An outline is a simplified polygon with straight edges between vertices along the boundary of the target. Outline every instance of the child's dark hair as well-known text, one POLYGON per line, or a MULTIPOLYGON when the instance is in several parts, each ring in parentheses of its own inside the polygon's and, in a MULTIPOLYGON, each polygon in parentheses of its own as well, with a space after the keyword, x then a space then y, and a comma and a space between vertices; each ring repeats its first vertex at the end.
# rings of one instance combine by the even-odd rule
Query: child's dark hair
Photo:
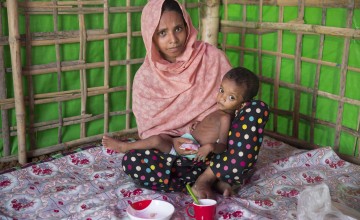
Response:
POLYGON ((162 12, 161 10, 162 14, 164 11, 174 11, 178 13, 182 16, 184 23, 185 27, 186 25, 186 23, 184 18, 183 13, 179 5, 179 3, 174 0, 165 0, 162 6, 162 12))
POLYGON ((256 74, 255 74, 251 71, 243 67, 236 67, 227 72, 224 76, 224 78, 225 78, 235 81, 238 86, 242 86, 245 88, 245 92, 243 95, 244 101, 248 101, 252 99, 257 95, 259 87, 259 80, 256 74))

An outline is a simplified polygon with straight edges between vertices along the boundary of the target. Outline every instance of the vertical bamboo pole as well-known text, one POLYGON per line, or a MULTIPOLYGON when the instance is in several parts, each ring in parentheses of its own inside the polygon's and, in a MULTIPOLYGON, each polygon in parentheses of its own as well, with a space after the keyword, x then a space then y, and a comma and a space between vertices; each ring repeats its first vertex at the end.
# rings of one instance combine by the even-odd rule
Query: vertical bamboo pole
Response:
MULTIPOLYGON (((240 44, 242 48, 245 48, 246 31, 246 28, 242 28, 241 31, 241 37, 240 44)), ((247 18, 247 8, 245 3, 242 8, 242 21, 245 22, 246 22, 247 18)), ((244 65, 244 59, 245 51, 243 50, 241 50, 240 54, 239 65, 242 66, 244 65)))
MULTIPOLYGON (((279 54, 283 53, 282 52, 282 46, 283 30, 278 30, 277 33, 277 48, 276 65, 276 69, 274 85, 274 108, 277 109, 278 107, 279 92, 280 78, 281 66, 282 58, 279 54)), ((279 8, 279 13, 278 22, 282 23, 284 18, 284 8, 285 7, 281 6, 279 8)), ((273 114, 273 126, 274 132, 277 132, 278 122, 277 118, 277 114, 273 114)))
MULTIPOLYGON (((227 0, 223 0, 224 10, 224 19, 227 20, 228 20, 228 4, 227 0)), ((226 52, 226 46, 227 38, 227 34, 225 33, 223 33, 223 38, 221 47, 224 52, 226 52)))
MULTIPOLYGON (((345 95, 346 79, 348 63, 349 51, 351 37, 345 37, 344 40, 344 46, 342 59, 340 77, 340 93, 339 95, 342 99, 345 95)), ((334 150, 337 151, 339 150, 341 131, 344 106, 344 102, 339 102, 337 117, 336 122, 336 129, 334 145, 334 150)), ((352 24, 354 7, 354 1, 352 0, 352 4, 348 9, 347 23, 346 26, 347 28, 351 28, 352 24)))
MULTIPOLYGON (((109 88, 109 76, 110 60, 109 43, 109 39, 105 37, 104 42, 104 86, 105 88, 109 88)), ((104 133, 108 133, 109 131, 109 93, 105 93, 104 96, 104 133)), ((105 0, 104 3, 104 30, 106 35, 110 34, 109 33, 109 11, 108 0, 105 0)))
MULTIPOLYGON (((6 109, 1 109, 1 115, 2 123, 1 127, 2 129, 3 149, 3 156, 9 156, 10 154, 10 132, 9 125, 8 110, 6 109)), ((5 99, 7 98, 6 87, 6 82, 5 73, 6 75, 4 64, 4 56, 3 58, 4 52, 3 47, 4 46, 0 45, 0 100, 5 99)), ((3 35, 2 28, 2 21, 3 23, 2 16, 2 9, 3 7, 1 3, 0 6, 0 37, 4 36, 3 35)))
MULTIPOLYGON (((262 76, 262 34, 258 34, 258 64, 259 68, 258 72, 259 76, 262 76)), ((259 20, 260 24, 262 22, 263 6, 263 0, 260 0, 259 3, 259 20)), ((262 100, 261 99, 262 89, 261 83, 259 84, 258 99, 262 100)))
MULTIPOLYGON (((60 46, 58 41, 55 42, 56 62, 57 82, 57 91, 60 92, 61 90, 62 85, 61 80, 61 63, 60 46)), ((63 124, 62 107, 62 103, 60 100, 58 103, 58 119, 59 123, 58 132, 58 142, 59 144, 62 143, 62 132, 63 124)), ((58 10, 56 6, 57 6, 57 0, 53 0, 54 9, 53 10, 53 19, 54 31, 57 37, 58 27, 58 10)))
MULTIPOLYGON (((126 65, 126 75, 127 73, 126 88, 127 91, 126 96, 126 110, 130 109, 131 101, 131 65, 132 64, 128 63, 126 65)), ((126 55, 126 59, 129 60, 131 59, 131 37, 132 33, 131 20, 131 12, 127 12, 127 44, 126 55)), ((126 129, 129 129, 130 127, 130 113, 126 113, 126 129)), ((127 7, 129 7, 131 6, 131 2, 132 1, 128 0, 126 2, 127 7)))
MULTIPOLYGON (((198 28, 199 33, 202 33, 202 23, 200 22, 199 21, 198 28)), ((202 12, 199 8, 198 13, 198 18, 201 18, 202 16, 202 12)), ((199 0, 197 1, 199 6, 200 8, 201 6, 201 1, 203 0, 199 0)), ((198 34, 197 39, 202 39, 202 36, 199 36, 198 34)))
POLYGON ((201 36, 203 41, 211 44, 215 46, 219 45, 218 44, 219 20, 219 8, 220 0, 206 0, 203 9, 204 14, 202 18, 201 17, 202 25, 202 32, 201 36))
MULTIPOLYGON (((77 0, 79 9, 79 13, 78 17, 79 19, 80 45, 79 60, 85 63, 86 61, 86 40, 87 40, 85 24, 84 18, 84 14, 82 10, 83 6, 81 0, 77 0)), ((81 86, 80 84, 81 90, 81 116, 85 116, 86 112, 87 96, 87 86, 86 69, 84 66, 80 71, 80 80, 81 86)), ((83 138, 86 136, 86 123, 82 120, 80 127, 80 137, 83 138)))
MULTIPOLYGON (((314 139, 315 121, 317 105, 317 97, 319 88, 319 84, 321 68, 321 64, 319 63, 318 62, 316 69, 315 81, 313 93, 312 102, 312 108, 310 128, 310 143, 313 144, 314 144, 314 139)), ((326 35, 322 34, 320 36, 320 43, 318 53, 318 60, 322 60, 325 36, 326 35)), ((324 25, 325 25, 326 19, 326 10, 325 6, 322 10, 322 19, 321 24, 324 25)))
MULTIPOLYGON (((28 97, 28 105, 29 111, 28 116, 29 118, 28 131, 30 142, 30 150, 36 149, 35 148, 35 137, 33 125, 35 124, 35 112, 34 107, 35 109, 34 99, 33 78, 30 74, 25 77, 27 77, 28 97)), ((25 11, 25 23, 26 33, 25 44, 26 56, 25 55, 26 65, 25 63, 26 69, 31 69, 32 59, 32 55, 31 51, 32 47, 31 44, 32 38, 31 40, 30 21, 30 17, 29 13, 25 11)), ((25 3, 29 2, 29 0, 25 0, 25 3)))
MULTIPOLYGON (((295 85, 300 85, 301 83, 301 60, 302 52, 301 54, 302 48, 302 40, 303 34, 299 33, 298 32, 296 39, 295 63, 295 85)), ((299 129, 300 113, 300 97, 301 93, 299 90, 295 89, 295 97, 293 117, 293 137, 298 138, 299 129)), ((298 18, 299 20, 303 20, 304 16, 304 1, 306 0, 299 0, 298 3, 298 18)))
POLYGON ((17 1, 13 0, 7 0, 8 23, 9 31, 9 42, 11 57, 12 72, 13 76, 14 91, 15 105, 17 126, 18 148, 18 160, 20 164, 25 164, 27 159, 26 156, 26 142, 25 113, 25 108, 23 91, 23 87, 21 67, 20 41, 20 37, 18 27, 18 6, 17 1))
MULTIPOLYGON (((355 142, 353 148, 353 153, 352 155, 358 158, 360 157, 360 144, 359 137, 355 137, 355 142)), ((358 118, 357 131, 358 132, 359 132, 360 124, 360 114, 359 112, 358 118)))

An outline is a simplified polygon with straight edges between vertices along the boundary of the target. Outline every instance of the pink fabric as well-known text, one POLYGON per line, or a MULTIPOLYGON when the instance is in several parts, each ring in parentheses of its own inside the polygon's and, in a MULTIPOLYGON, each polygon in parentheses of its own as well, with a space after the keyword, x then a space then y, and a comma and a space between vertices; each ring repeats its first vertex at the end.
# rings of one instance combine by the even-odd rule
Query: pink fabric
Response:
POLYGON ((139 69, 135 76, 133 86, 133 111, 135 115, 139 133, 139 137, 144 138, 158 134, 167 134, 178 136, 183 134, 189 131, 188 127, 190 123, 196 120, 201 120, 207 115, 215 110, 215 97, 223 76, 231 67, 229 62, 223 52, 217 48, 209 44, 196 40, 197 32, 193 25, 187 12, 182 8, 184 17, 188 27, 187 47, 182 55, 176 59, 176 62, 171 63, 162 58, 153 43, 152 38, 161 17, 161 8, 164 0, 152 0, 143 8, 141 23, 142 35, 147 52, 144 63, 139 69))

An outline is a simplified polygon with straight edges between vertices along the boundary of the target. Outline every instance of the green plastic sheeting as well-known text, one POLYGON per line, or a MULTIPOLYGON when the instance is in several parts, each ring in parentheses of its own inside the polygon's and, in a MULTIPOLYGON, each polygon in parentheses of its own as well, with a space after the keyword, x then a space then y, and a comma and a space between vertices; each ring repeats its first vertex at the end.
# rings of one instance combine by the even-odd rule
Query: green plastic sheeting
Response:
MULTIPOLYGON (((337 67, 321 66, 319 89, 332 94, 339 94, 340 69, 345 38, 326 36, 325 40, 322 60, 337 63, 337 67)), ((260 70, 257 53, 245 52, 243 65, 257 73, 261 71, 263 76, 275 78, 276 56, 263 54, 261 59, 262 69, 260 70)), ((40 94, 58 91, 57 84, 57 72, 32 76, 35 94, 40 94)), ((336 124, 338 102, 318 96, 316 118, 336 124)), ((31 64, 36 65, 56 62, 55 46, 32 46, 31 51, 31 64)), ((34 123, 58 120, 58 103, 35 105, 34 123)), ((54 28, 52 15, 31 15, 30 32, 53 32, 54 28)), ((103 40, 87 42, 86 63, 104 62, 104 45, 103 40)), ((317 59, 320 39, 320 35, 303 35, 302 56, 317 59)), ((360 100, 359 84, 360 76, 359 72, 347 71, 345 96, 354 99, 360 100)), ((58 129, 55 128, 36 132, 35 139, 37 149, 57 144, 58 129)), ((315 125, 315 143, 324 146, 333 146, 335 130, 321 125, 315 125)), ((79 71, 61 72, 61 91, 80 89, 80 76, 79 71)), ((343 126, 353 129, 358 129, 359 106, 344 104, 343 126)), ((326 26, 346 27, 346 9, 336 8, 327 10, 326 26)), ((126 51, 118 48, 126 48, 126 38, 109 39, 110 47, 110 60, 126 60, 126 51)), ((316 64, 301 62, 301 85, 310 88, 314 87, 316 64)), ((61 62, 79 60, 80 43, 60 44, 61 62)), ((126 32, 126 13, 109 13, 109 33, 126 32)), ((110 67, 110 87, 126 85, 126 66, 118 66, 110 67)), ((293 83, 295 79, 294 67, 295 63, 293 59, 282 58, 280 81, 293 83)), ((87 105, 87 114, 98 115, 104 113, 104 95, 88 96, 87 105)), ((294 106, 294 91, 282 87, 279 91, 279 108, 285 110, 292 110, 294 106)), ((78 19, 77 15, 59 15, 59 31, 79 30, 78 19)), ((126 91, 110 93, 109 98, 111 112, 125 110, 126 91)), ((104 81, 103 68, 86 70, 88 88, 102 86, 104 81)), ((62 117, 66 118, 80 115, 80 99, 62 102, 62 117)), ((282 44, 282 53, 294 55, 296 46, 296 34, 284 30, 282 44)), ((360 40, 351 39, 348 65, 353 67, 360 68, 360 40)), ((342 132, 340 140, 341 152, 351 156, 356 139, 349 134, 342 132)), ((322 8, 305 8, 305 23, 321 25, 322 8)), ((74 140, 80 138, 80 124, 65 126, 62 131, 63 142, 74 140)), ((98 14, 85 15, 86 29, 103 29, 103 14, 98 14)), ((277 51, 277 32, 262 35, 262 50, 277 51)), ((102 134, 104 130, 104 119, 98 120, 86 123, 86 136, 102 134)), ((133 37, 131 59, 145 57, 145 51, 141 37, 133 37)), ((262 20, 269 22, 278 22, 279 8, 274 6, 264 6, 262 20)), ((292 118, 280 116, 278 120, 278 132, 284 134, 292 134, 292 118)), ((125 130, 125 116, 111 116, 108 130, 113 131, 125 130)), ((274 104, 273 86, 267 83, 262 83, 262 93, 261 98, 271 106, 274 104)), ((312 94, 301 93, 301 114, 311 115, 312 94)), ((246 21, 259 21, 259 6, 246 6, 246 21)), ((259 49, 259 35, 246 34, 244 47, 259 49)), ((228 20, 242 20, 242 6, 230 5, 228 20)), ((305 121, 300 121, 299 138, 303 140, 310 140, 310 124, 305 121)), ((284 22, 288 22, 297 18, 298 7, 285 7, 284 16, 284 22)), ((228 49, 226 53, 234 67, 240 65, 240 55, 238 51, 232 51, 228 49)), ((241 46, 241 37, 237 34, 228 34, 226 44, 236 46, 241 46)), ((11 73, 6 73, 7 98, 14 97, 11 73)), ((140 31, 140 12, 132 14, 132 31, 140 31)), ((3 36, 8 36, 6 9, 2 9, 3 36)), ((11 68, 9 47, 5 44, 4 49, 5 53, 4 64, 6 68, 11 68)), ((199 9, 189 9, 195 26, 199 25, 199 9)), ((358 29, 360 20, 360 11, 356 9, 353 18, 353 27, 358 29)), ((17 154, 17 137, 11 136, 11 154, 17 154)), ((10 126, 16 126, 15 109, 9 109, 10 126)), ((25 16, 20 14, 20 34, 25 34, 25 16)), ((110 6, 125 6, 125 1, 110 1, 110 6)), ((143 6, 147 1, 130 1, 133 6, 143 6)), ((24 76, 24 95, 28 96, 27 79, 24 76)), ((25 46, 21 50, 23 67, 25 65, 25 46)), ((132 75, 133 77, 140 65, 132 65, 132 75)), ((273 122, 270 118, 267 129, 273 130, 273 122)), ((0 137, 0 156, 2 156, 3 141, 0 137)), ((133 116, 131 127, 137 127, 133 116)), ((220 33, 219 44, 221 45, 223 37, 220 33)), ((27 137, 27 144, 29 149, 29 137, 27 137)))

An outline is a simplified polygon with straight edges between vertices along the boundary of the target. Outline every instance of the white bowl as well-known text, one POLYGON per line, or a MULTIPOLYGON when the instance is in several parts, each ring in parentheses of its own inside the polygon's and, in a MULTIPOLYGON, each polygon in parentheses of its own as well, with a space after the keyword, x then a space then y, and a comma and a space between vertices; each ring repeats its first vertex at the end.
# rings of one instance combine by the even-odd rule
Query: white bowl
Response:
POLYGON ((175 210, 175 209, 173 205, 167 202, 160 200, 142 200, 129 205, 126 210, 128 215, 130 219, 135 220, 153 219, 154 220, 169 220, 172 216, 175 210))

